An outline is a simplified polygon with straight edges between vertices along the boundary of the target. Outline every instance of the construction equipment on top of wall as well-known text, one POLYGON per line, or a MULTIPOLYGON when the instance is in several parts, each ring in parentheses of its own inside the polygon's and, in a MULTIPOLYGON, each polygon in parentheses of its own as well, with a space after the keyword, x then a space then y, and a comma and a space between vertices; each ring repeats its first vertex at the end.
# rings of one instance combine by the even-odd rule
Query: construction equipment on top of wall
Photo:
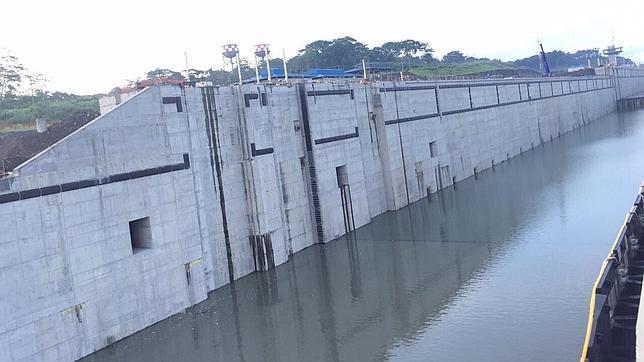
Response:
POLYGON ((550 76, 551 72, 549 66, 543 46, 541 42, 539 42, 540 51, 539 58, 542 71, 545 76, 550 76))

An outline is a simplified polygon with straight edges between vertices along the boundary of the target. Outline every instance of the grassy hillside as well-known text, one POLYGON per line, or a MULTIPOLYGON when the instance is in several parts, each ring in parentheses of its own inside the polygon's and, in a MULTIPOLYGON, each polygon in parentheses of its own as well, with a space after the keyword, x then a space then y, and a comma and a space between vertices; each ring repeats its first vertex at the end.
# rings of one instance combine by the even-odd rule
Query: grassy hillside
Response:
POLYGON ((30 122, 0 122, 0 135, 8 133, 28 131, 36 130, 36 126, 34 121, 30 122))
POLYGON ((483 73, 487 73, 502 70, 514 70, 519 68, 505 63, 495 62, 466 62, 468 63, 450 64, 446 64, 442 63, 426 67, 412 68, 409 72, 421 77, 432 77, 455 76, 471 75, 483 73))

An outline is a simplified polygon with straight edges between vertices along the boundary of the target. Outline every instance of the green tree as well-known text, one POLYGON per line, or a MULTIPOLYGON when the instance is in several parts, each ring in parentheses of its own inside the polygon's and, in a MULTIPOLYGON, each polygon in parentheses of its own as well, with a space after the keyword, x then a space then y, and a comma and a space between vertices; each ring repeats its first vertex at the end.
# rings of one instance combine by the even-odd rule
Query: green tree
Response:
POLYGON ((459 51, 451 51, 449 52, 443 56, 442 61, 443 62, 449 64, 454 64, 463 63, 466 61, 466 57, 459 51))
POLYGON ((381 48, 387 53, 391 55, 394 58, 405 58, 405 59, 417 57, 419 58, 422 57, 428 53, 431 54, 433 53, 433 48, 429 47, 427 43, 409 39, 404 41, 392 42, 388 42, 383 44, 381 48))
POLYGON ((168 69, 162 68, 157 68, 146 73, 146 78, 150 80, 166 79, 179 80, 183 80, 186 78, 179 72, 168 69))
POLYGON ((434 60, 433 55, 433 50, 427 43, 409 39, 396 42, 386 42, 380 47, 385 55, 386 53, 386 58, 397 61, 401 61, 404 60, 407 64, 409 69, 412 67, 412 60, 415 65, 424 65, 421 63, 431 62, 434 60))
POLYGON ((10 95, 15 95, 21 84, 24 70, 25 70, 24 66, 19 62, 18 58, 10 54, 5 50, 0 51, 0 100, 10 95))
POLYGON ((383 62, 392 62, 396 61, 396 56, 386 49, 382 47, 375 47, 371 49, 370 49, 367 56, 370 61, 383 62))
POLYGON ((42 74, 38 73, 27 73, 23 76, 27 81, 29 87, 29 91, 32 98, 34 98, 37 92, 42 90, 46 84, 47 80, 42 74))
POLYGON ((331 41, 320 40, 307 44, 304 48, 299 51, 298 55, 290 59, 287 66, 297 72, 301 72, 310 68, 324 68, 347 69, 352 67, 368 56, 369 50, 366 45, 350 37, 347 36, 342 38, 338 38, 331 41))

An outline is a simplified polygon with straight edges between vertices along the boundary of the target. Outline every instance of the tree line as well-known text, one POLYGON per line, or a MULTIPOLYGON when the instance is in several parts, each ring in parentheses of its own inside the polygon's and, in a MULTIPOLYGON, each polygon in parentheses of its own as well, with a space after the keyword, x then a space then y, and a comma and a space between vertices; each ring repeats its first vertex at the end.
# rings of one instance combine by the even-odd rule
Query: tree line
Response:
POLYGON ((42 74, 31 71, 21 63, 17 57, 5 49, 0 49, 0 100, 7 98, 16 97, 22 92, 26 92, 32 96, 39 90, 43 90, 47 80, 42 74))
MULTIPOLYGON (((379 46, 371 48, 351 37, 348 36, 331 40, 317 40, 306 45, 298 51, 297 55, 287 60, 288 72, 301 73, 309 69, 341 69, 345 70, 360 66, 363 59, 370 63, 378 63, 396 70, 408 71, 413 68, 439 64, 456 64, 471 61, 490 61, 486 58, 469 57, 457 50, 446 53, 441 59, 434 58, 434 49, 426 42, 410 39, 392 42, 386 42, 379 46)), ((238 81, 236 70, 212 69, 207 70, 189 69, 190 81, 211 81, 217 84, 230 84, 238 81)), ((144 78, 149 80, 162 79, 186 80, 186 73, 164 68, 158 68, 148 72, 144 78)), ((247 58, 242 58, 240 64, 242 78, 246 79, 255 77, 254 65, 250 63, 247 58)), ((272 69, 283 67, 283 60, 279 58, 274 58, 269 62, 272 69)), ((260 68, 265 69, 266 61, 260 62, 260 68)))
POLYGON ((84 120, 95 118, 99 114, 98 96, 82 96, 60 92, 49 92, 44 89, 47 82, 46 78, 41 74, 31 71, 23 65, 20 59, 3 48, 0 52, 0 123, 30 122, 37 118, 46 118, 52 120, 61 120, 65 119, 84 120))
MULTIPOLYGON (((362 60, 372 63, 378 63, 397 71, 412 72, 416 69, 448 67, 457 67, 462 64, 480 63, 503 64, 505 69, 511 68, 528 70, 534 73, 542 71, 536 45, 535 55, 513 61, 503 62, 497 59, 481 58, 470 56, 459 50, 451 50, 440 58, 435 57, 433 48, 426 42, 410 39, 386 43, 371 48, 352 37, 346 36, 330 40, 317 40, 307 44, 293 57, 287 60, 288 72, 301 73, 308 69, 320 68, 345 70, 361 66, 362 60)), ((569 67, 592 65, 597 66, 598 62, 605 64, 608 60, 596 49, 587 49, 570 53, 556 50, 545 53, 551 69, 560 73, 565 73, 569 67)), ((230 84, 238 81, 236 70, 211 69, 205 70, 190 69, 190 80, 209 80, 216 84, 230 84)), ((165 69, 155 69, 146 74, 147 79, 169 78, 174 79, 185 79, 184 73, 165 69)), ((242 58, 241 63, 242 79, 252 79, 255 74, 254 68, 247 59, 242 58)), ((282 68, 282 58, 271 59, 271 68, 282 68)), ((630 59, 620 57, 620 63, 633 63, 630 59)), ((261 64, 262 69, 266 64, 261 64)))
MULTIPOLYGON (((330 40, 317 40, 307 44, 293 57, 287 60, 288 72, 299 73, 311 68, 341 69, 345 70, 361 66, 362 59, 372 64, 377 63, 395 70, 414 73, 414 70, 441 67, 457 67, 462 64, 481 63, 494 63, 519 69, 529 69, 539 73, 540 68, 539 57, 536 53, 532 56, 507 62, 469 56, 459 50, 450 51, 440 58, 435 57, 434 49, 426 42, 412 39, 384 43, 371 48, 352 37, 346 36, 330 40)), ((47 79, 41 74, 33 72, 23 65, 17 57, 2 48, 0 52, 0 121, 11 119, 26 119, 30 117, 60 117, 62 113, 67 111, 77 114, 94 114, 98 112, 97 96, 78 96, 59 92, 51 93, 44 90, 47 79)), ((605 63, 607 59, 601 55, 598 49, 589 49, 569 53, 557 50, 548 52, 547 56, 551 69, 563 71, 570 67, 590 65, 596 66, 598 61, 605 63)), ((219 85, 236 83, 238 77, 236 69, 215 69, 211 68, 206 70, 190 69, 188 77, 190 81, 208 81, 219 85)), ((186 80, 185 73, 169 69, 158 68, 147 72, 144 78, 152 80, 159 79, 186 80)), ((254 65, 242 57, 240 70, 244 79, 252 79, 255 75, 254 65)), ((271 68, 282 68, 283 60, 275 57, 271 62, 271 68)), ((633 63, 630 59, 620 58, 622 63, 633 63)), ((260 66, 264 70, 266 66, 264 61, 260 66)))

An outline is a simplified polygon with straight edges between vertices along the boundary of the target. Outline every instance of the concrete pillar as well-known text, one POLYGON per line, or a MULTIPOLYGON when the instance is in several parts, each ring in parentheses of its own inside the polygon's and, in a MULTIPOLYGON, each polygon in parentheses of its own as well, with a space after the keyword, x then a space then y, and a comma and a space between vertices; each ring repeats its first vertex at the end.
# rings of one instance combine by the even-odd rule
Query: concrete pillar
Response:
POLYGON ((47 131, 47 121, 48 120, 39 118, 35 120, 37 133, 43 133, 47 131))

